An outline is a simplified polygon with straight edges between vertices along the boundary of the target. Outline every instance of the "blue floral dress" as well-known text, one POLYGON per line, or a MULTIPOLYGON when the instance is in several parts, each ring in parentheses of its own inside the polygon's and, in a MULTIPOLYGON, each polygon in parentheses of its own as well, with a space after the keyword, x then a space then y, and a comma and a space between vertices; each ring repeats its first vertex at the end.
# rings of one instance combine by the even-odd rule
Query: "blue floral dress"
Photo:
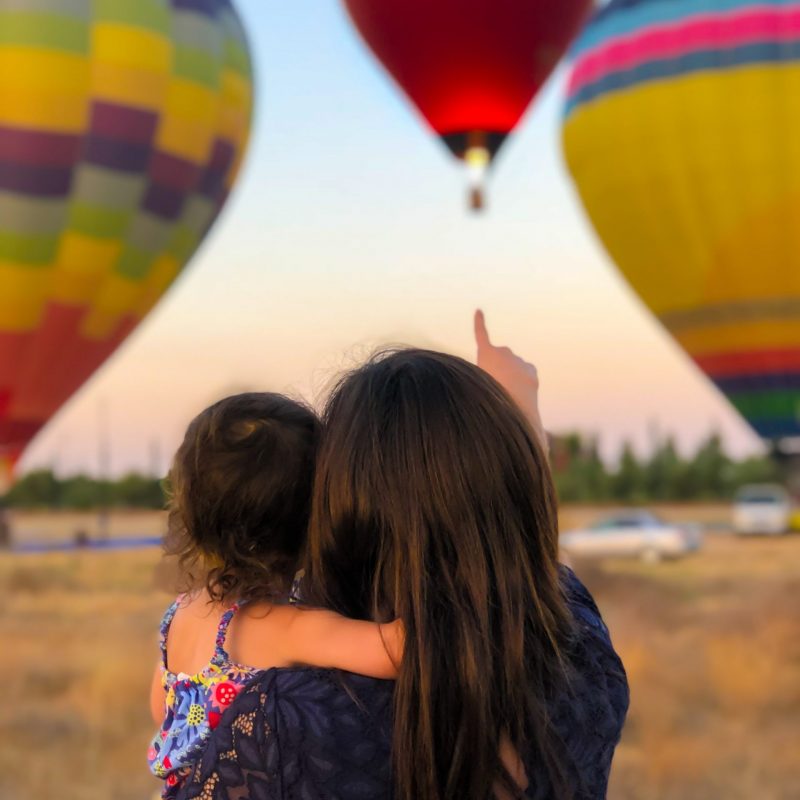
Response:
POLYGON ((217 727, 224 712, 258 670, 231 662, 225 647, 227 629, 240 606, 235 605, 223 614, 218 627, 215 652, 208 664, 197 674, 174 673, 169 670, 167 656, 167 637, 172 620, 183 598, 179 597, 167 610, 161 622, 160 633, 162 684, 166 692, 164 722, 152 741, 148 751, 148 760, 152 773, 165 781, 163 798, 174 797, 194 763, 203 752, 212 731, 217 727))

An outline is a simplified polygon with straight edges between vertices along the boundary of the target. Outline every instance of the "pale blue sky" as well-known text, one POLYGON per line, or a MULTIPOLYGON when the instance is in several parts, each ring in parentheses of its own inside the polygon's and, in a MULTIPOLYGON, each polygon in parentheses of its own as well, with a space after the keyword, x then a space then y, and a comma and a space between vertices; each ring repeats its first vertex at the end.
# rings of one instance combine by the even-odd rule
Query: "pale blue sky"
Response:
POLYGON ((237 0, 249 32, 257 66, 258 108, 251 150, 239 186, 208 242, 164 301, 115 356, 64 409, 30 449, 22 468, 53 464, 63 471, 96 469, 98 407, 105 406, 110 420, 114 472, 148 467, 157 451, 163 468, 192 414, 224 392, 256 387, 300 393, 318 401, 332 375, 378 344, 396 342, 425 345, 471 356, 471 309, 483 305, 495 336, 538 363, 542 377, 544 421, 554 430, 578 429, 599 434, 609 457, 627 437, 645 449, 654 429, 673 433, 688 448, 713 427, 721 429, 732 451, 743 454, 758 446, 753 435, 650 317, 610 264, 586 222, 563 166, 558 138, 563 69, 550 83, 499 160, 489 188, 489 210, 480 217, 465 211, 465 175, 424 127, 357 38, 337 0, 237 0))

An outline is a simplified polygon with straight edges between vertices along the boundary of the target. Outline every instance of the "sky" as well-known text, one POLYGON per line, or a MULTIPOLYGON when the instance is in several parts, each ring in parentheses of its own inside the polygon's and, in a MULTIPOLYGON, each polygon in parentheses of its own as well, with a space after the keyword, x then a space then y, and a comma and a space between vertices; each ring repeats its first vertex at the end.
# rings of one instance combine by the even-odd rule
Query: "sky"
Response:
POLYGON ((558 69, 499 158, 490 181, 487 212, 477 216, 466 209, 466 178, 362 44, 337 0, 238 0, 237 6, 249 32, 257 71, 257 108, 251 147, 241 179, 225 211, 197 256, 156 309, 35 440, 20 468, 53 467, 62 473, 97 472, 101 438, 110 439, 112 472, 165 470, 189 420, 211 401, 236 391, 256 389, 287 392, 320 404, 332 379, 381 344, 398 343, 430 347, 473 358, 472 311, 484 308, 492 337, 538 364, 542 385, 541 406, 546 427, 555 432, 578 430, 599 437, 602 453, 612 461, 626 439, 644 454, 662 437, 671 434, 686 453, 713 430, 721 432, 730 453, 743 456, 761 449, 754 434, 659 326, 616 271, 590 227, 563 163, 558 134, 566 68, 558 69))

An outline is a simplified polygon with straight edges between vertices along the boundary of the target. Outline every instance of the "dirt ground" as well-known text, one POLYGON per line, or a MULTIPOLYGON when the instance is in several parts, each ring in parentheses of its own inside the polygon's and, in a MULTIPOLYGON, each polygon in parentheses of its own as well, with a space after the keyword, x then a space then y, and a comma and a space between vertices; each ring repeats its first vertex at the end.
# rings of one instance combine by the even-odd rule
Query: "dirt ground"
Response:
MULTIPOLYGON (((50 512, 36 512, 10 511, 9 516, 13 540, 17 542, 56 542, 73 540, 78 532, 83 532, 91 538, 100 538, 103 534, 103 520, 99 512, 86 512, 70 511, 54 513, 50 512)), ((109 514, 106 521, 108 535, 113 538, 157 536, 163 534, 166 524, 166 513, 161 511, 116 511, 109 514)))
MULTIPOLYGON (((685 560, 655 565, 618 561, 575 565, 596 597, 629 673, 632 690, 632 709, 614 765, 609 796, 611 800, 792 800, 800 798, 798 743, 800 712, 800 534, 776 539, 736 538, 720 533, 707 535, 703 551, 685 560)), ((4 697, 0 725, 0 799, 148 800, 155 788, 145 769, 144 754, 151 730, 145 694, 156 657, 155 630, 169 595, 157 588, 155 573, 160 554, 154 550, 133 552, 81 552, 34 556, 0 554, 0 639, 4 644, 4 697)), ((66 539, 86 519, 17 516, 17 535, 66 539)), ((113 530, 121 535, 158 533, 164 521, 159 514, 116 518, 113 530)), ((717 529, 725 523, 725 507, 667 508, 667 516, 703 521, 717 529)), ((566 508, 562 527, 582 524, 599 510, 566 508)))

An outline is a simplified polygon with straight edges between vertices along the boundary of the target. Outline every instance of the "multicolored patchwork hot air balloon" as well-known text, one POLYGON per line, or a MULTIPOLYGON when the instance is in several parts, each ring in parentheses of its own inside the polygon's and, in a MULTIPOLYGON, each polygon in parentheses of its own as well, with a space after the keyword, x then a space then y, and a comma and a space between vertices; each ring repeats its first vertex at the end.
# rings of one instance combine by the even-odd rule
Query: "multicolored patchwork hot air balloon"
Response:
POLYGON ((249 133, 253 90, 250 57, 243 28, 229 0, 4 0, 0 5, 0 461, 13 464, 36 433, 142 320, 192 256, 226 200, 242 160, 249 133))
POLYGON ((800 435, 800 2, 794 0, 614 0, 594 17, 577 43, 563 130, 565 156, 587 211, 610 254, 645 303, 762 437, 776 439, 800 435))
POLYGON ((363 38, 453 154, 467 163, 473 175, 472 206, 482 207, 482 180, 486 169, 564 53, 592 6, 591 0, 461 0, 343 0, 363 38))

